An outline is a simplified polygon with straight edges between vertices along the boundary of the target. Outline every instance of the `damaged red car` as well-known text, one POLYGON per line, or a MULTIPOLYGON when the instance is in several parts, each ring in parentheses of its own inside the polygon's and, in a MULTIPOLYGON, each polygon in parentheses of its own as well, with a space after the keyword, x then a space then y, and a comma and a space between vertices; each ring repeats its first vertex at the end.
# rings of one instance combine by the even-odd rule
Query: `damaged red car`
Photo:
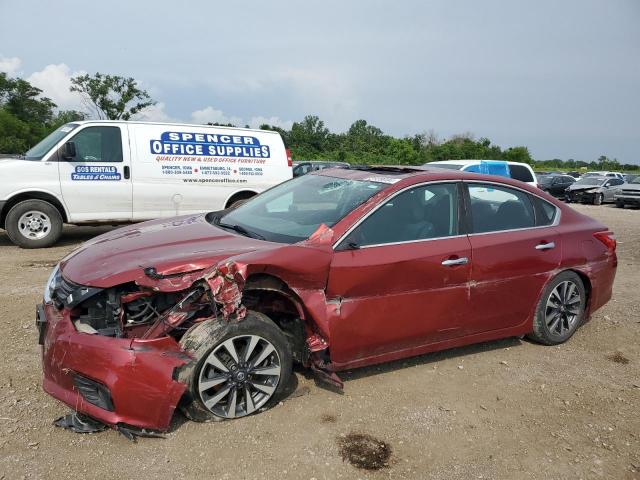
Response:
POLYGON ((542 344, 553 345, 567 341, 590 314, 610 300, 617 262, 615 236, 606 227, 539 190, 510 179, 435 168, 362 168, 325 170, 282 183, 232 210, 152 221, 115 230, 91 240, 62 260, 52 273, 37 311, 46 392, 87 417, 115 428, 166 430, 177 406, 191 419, 199 421, 238 418, 266 409, 281 398, 296 362, 312 370, 320 379, 341 387, 339 371, 479 342, 525 335, 542 344))

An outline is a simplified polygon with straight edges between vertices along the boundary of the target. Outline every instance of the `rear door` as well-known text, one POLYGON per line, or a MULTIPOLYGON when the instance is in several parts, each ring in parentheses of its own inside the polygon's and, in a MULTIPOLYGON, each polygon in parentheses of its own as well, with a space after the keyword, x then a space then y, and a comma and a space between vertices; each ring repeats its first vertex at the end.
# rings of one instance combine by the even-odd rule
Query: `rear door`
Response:
POLYGON ((75 133, 69 140, 75 146, 75 157, 65 158, 59 153, 59 178, 63 198, 69 212, 71 222, 106 221, 130 221, 132 217, 132 186, 130 176, 130 155, 127 124, 90 124, 75 133))
POLYGON ((488 182, 466 182, 471 216, 471 230, 469 237, 472 251, 471 278, 471 301, 473 312, 465 326, 465 334, 504 329, 520 325, 528 319, 536 305, 540 294, 550 275, 560 265, 562 248, 560 235, 554 223, 558 214, 556 206, 522 190, 488 182))
POLYGON ((327 299, 339 306, 330 320, 331 354, 333 362, 344 363, 394 352, 409 351, 413 348, 458 336, 468 311, 467 285, 469 280, 471 251, 469 241, 459 230, 458 184, 452 182, 411 187, 388 199, 351 231, 336 247, 328 278, 327 299))

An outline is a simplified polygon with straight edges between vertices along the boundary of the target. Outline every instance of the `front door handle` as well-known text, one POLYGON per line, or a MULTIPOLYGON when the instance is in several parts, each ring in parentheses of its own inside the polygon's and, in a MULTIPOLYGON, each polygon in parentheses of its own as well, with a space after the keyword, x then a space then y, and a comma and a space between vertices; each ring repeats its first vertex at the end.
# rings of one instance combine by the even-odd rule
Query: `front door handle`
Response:
POLYGON ((536 250, 547 250, 555 248, 555 243, 553 242, 547 242, 549 243, 544 243, 540 244, 535 247, 536 250))
POLYGON ((452 259, 448 259, 441 262, 442 266, 450 266, 463 265, 468 263, 468 258, 466 257, 462 257, 460 258, 452 259))

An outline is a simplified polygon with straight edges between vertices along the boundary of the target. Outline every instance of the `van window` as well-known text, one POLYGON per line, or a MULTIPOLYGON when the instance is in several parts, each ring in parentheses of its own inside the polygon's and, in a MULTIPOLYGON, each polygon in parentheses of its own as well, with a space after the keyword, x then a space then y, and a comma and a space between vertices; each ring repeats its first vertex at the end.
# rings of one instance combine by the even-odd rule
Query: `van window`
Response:
POLYGON ((119 127, 96 126, 86 128, 81 131, 71 139, 75 146, 76 156, 68 161, 76 162, 123 162, 121 133, 119 127))
POLYGON ((534 179, 530 171, 526 166, 520 165, 516 165, 510 164, 509 167, 511 174, 511 178, 524 182, 533 182, 534 179))

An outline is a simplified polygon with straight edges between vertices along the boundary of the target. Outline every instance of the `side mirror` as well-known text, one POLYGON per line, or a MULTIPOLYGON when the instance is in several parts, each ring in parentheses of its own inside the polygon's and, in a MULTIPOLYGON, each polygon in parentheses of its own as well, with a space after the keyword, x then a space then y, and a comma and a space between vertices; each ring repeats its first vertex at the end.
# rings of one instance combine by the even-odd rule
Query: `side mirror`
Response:
POLYGON ((75 143, 71 141, 65 143, 63 147, 63 151, 62 155, 65 160, 69 160, 75 158, 76 156, 76 152, 75 143))

